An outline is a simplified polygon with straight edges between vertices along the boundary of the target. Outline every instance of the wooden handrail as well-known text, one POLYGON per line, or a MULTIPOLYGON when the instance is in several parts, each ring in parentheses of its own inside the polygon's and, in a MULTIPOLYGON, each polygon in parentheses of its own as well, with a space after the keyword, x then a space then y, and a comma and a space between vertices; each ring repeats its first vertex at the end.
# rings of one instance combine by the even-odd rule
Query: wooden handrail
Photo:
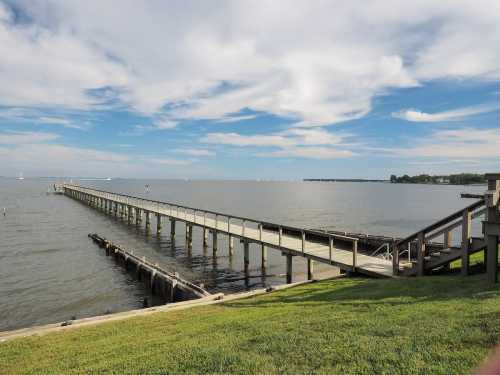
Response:
POLYGON ((477 209, 485 204, 484 199, 477 201, 470 205, 465 207, 446 217, 428 226, 397 242, 395 246, 399 246, 406 243, 417 239, 421 233, 425 234, 437 229, 442 226, 447 224, 451 221, 455 220, 462 217, 462 213, 466 209, 470 211, 477 209))
POLYGON ((184 210, 195 210, 199 212, 203 212, 205 214, 209 214, 231 218, 244 221, 249 221, 258 224, 275 228, 279 230, 280 229, 300 233, 304 232, 313 235, 328 239, 333 238, 353 242, 358 241, 358 238, 331 233, 327 233, 319 231, 283 225, 236 215, 229 214, 208 210, 206 210, 180 205, 173 203, 154 200, 122 194, 91 188, 69 184, 64 184, 64 187, 75 190, 101 193, 106 194, 106 199, 111 199, 110 195, 121 198, 124 198, 145 202, 166 205, 177 208, 177 217, 182 220, 178 212, 179 207, 184 210))

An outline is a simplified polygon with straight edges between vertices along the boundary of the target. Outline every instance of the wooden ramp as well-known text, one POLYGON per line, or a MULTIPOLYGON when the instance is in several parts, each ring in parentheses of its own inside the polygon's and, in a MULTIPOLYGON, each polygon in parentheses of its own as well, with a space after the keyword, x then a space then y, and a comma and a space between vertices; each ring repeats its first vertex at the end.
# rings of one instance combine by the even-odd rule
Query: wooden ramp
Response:
MULTIPOLYGON (((201 227, 205 231, 211 231, 215 250, 218 233, 240 239, 246 244, 253 243, 281 251, 291 263, 291 256, 301 256, 309 260, 337 266, 343 270, 357 272, 377 277, 393 277, 393 264, 391 260, 359 253, 357 246, 358 238, 292 227, 253 219, 169 203, 150 200, 68 184, 64 184, 63 188, 66 195, 85 202, 92 206, 110 213, 127 217, 130 223, 135 216, 135 223, 140 224, 144 213, 147 230, 151 226, 151 215, 155 215, 157 220, 157 231, 160 232, 162 227, 162 218, 169 218, 171 226, 171 234, 175 236, 175 221, 186 223, 186 229, 190 231, 193 226, 201 227)), ((248 257, 245 253, 245 265, 248 257)))

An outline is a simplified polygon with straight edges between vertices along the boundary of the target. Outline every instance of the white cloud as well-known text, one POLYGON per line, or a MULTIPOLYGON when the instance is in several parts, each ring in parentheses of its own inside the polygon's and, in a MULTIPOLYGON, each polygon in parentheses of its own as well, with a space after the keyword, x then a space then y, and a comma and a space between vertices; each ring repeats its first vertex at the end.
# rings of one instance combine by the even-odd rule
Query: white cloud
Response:
POLYGON ((159 2, 144 4, 129 0, 104 2, 95 0, 72 2, 61 0, 38 2, 19 0, 16 5, 34 20, 34 24, 15 24, 4 7, 0 8, 0 105, 88 107, 109 100, 89 94, 89 90, 108 88, 111 94, 137 111, 148 114, 169 113, 175 118, 201 118, 231 121, 231 115, 246 108, 292 118, 302 126, 320 126, 362 117, 370 111, 373 97, 393 88, 414 86, 423 80, 447 78, 500 79, 500 4, 495 0, 439 2, 424 0, 410 3, 402 0, 345 3, 298 1, 292 5, 278 1, 219 1, 216 7, 204 2, 159 2), (117 6, 121 17, 116 17, 117 6))
POLYGON ((146 125, 143 124, 135 125, 132 130, 131 130, 123 134, 130 135, 140 135, 146 132, 155 131, 170 130, 176 128, 179 122, 168 119, 160 119, 154 121, 150 124, 146 125))
POLYGON ((297 158, 320 159, 332 159, 352 157, 356 154, 348 150, 339 150, 331 148, 323 147, 292 147, 290 148, 275 151, 258 153, 257 156, 266 157, 293 157, 297 158))
POLYGON ((418 157, 431 158, 456 159, 477 159, 500 158, 500 129, 491 129, 464 128, 460 129, 437 130, 428 137, 412 140, 413 145, 406 148, 401 148, 387 149, 384 151, 397 156, 416 158, 418 157))
POLYGON ((255 155, 263 157, 291 157, 321 159, 330 159, 342 157, 350 157, 356 155, 351 151, 344 148, 348 146, 344 141, 352 135, 338 132, 334 133, 321 129, 313 129, 293 128, 280 133, 253 135, 244 135, 236 133, 210 133, 200 140, 206 143, 221 144, 242 147, 264 147, 278 148, 278 150, 259 152, 255 155))
POLYGON ((413 122, 433 122, 456 121, 462 120, 468 117, 479 114, 495 111, 500 109, 500 103, 493 103, 491 104, 486 104, 482 105, 465 107, 431 114, 412 109, 403 110, 392 114, 393 117, 402 119, 413 122))
POLYGON ((215 152, 210 150, 202 149, 196 149, 190 148, 192 149, 178 149, 172 150, 175 152, 187 155, 194 156, 214 156, 215 154, 215 152))
POLYGON ((147 159, 149 162, 160 165, 179 166, 192 164, 196 160, 188 160, 174 159, 156 158, 147 159))
POLYGON ((54 125, 60 125, 67 128, 82 129, 83 127, 74 123, 74 122, 66 118, 51 117, 47 117, 43 116, 39 118, 38 117, 38 122, 41 123, 49 124, 54 125))
POLYGON ((51 133, 35 132, 19 132, 7 131, 5 132, 0 132, 0 144, 9 145, 14 145, 29 144, 45 142, 54 140, 60 137, 56 134, 51 133))
POLYGON ((258 115, 254 114, 252 115, 230 116, 226 116, 216 121, 218 122, 221 123, 231 123, 236 122, 245 121, 257 118, 258 115))

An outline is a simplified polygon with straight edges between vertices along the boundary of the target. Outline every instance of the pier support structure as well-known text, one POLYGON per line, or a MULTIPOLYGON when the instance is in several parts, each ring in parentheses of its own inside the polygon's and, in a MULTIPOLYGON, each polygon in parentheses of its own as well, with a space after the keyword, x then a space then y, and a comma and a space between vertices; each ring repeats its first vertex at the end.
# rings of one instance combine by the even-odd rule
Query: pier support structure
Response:
POLYGON ((486 220, 483 224, 483 230, 487 247, 485 251, 487 274, 487 278, 490 283, 498 283, 498 246, 500 234, 500 215, 499 211, 500 187, 500 173, 498 174, 487 174, 486 177, 488 181, 488 189, 485 194, 486 212, 486 220))
POLYGON ((308 258, 307 261, 307 280, 313 280, 314 278, 314 262, 312 259, 308 258))
POLYGON ((293 281, 293 258, 292 254, 287 253, 285 254, 286 258, 286 282, 287 284, 291 284, 293 281))
POLYGON ((228 245, 229 255, 231 258, 234 254, 234 237, 232 235, 228 235, 228 245))
POLYGON ((212 239, 213 255, 215 256, 216 252, 217 254, 218 246, 218 234, 217 230, 213 229, 212 232, 212 239))
POLYGON ((156 234, 159 236, 161 234, 162 226, 162 221, 161 214, 157 213, 159 214, 156 214, 157 226, 156 230, 156 234))
POLYGON ((145 211, 145 228, 147 233, 149 233, 151 228, 151 212, 149 211, 145 211))
POLYGON ((244 272, 246 277, 250 276, 249 275, 249 262, 250 264, 249 255, 249 249, 250 245, 249 241, 245 241, 243 242, 244 248, 244 272))
POLYGON ((172 218, 170 218, 170 233, 171 239, 173 239, 175 238, 176 230, 176 220, 172 218))
POLYGON ((261 267, 262 269, 266 269, 267 267, 267 246, 266 248, 265 244, 261 244, 261 267))

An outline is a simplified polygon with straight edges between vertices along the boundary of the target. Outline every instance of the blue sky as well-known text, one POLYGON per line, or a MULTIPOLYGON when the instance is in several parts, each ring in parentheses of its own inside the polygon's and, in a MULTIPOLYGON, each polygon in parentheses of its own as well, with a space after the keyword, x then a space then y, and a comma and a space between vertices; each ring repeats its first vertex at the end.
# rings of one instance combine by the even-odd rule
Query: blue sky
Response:
POLYGON ((469 1, 439 2, 374 1, 341 5, 330 1, 220 1, 215 4, 201 1, 172 2, 168 1, 50 1, 0 0, 0 175, 13 176, 22 171, 25 176, 68 176, 225 179, 298 179, 310 177, 385 178, 392 174, 484 172, 500 170, 500 48, 500 4, 496 1, 469 1))

